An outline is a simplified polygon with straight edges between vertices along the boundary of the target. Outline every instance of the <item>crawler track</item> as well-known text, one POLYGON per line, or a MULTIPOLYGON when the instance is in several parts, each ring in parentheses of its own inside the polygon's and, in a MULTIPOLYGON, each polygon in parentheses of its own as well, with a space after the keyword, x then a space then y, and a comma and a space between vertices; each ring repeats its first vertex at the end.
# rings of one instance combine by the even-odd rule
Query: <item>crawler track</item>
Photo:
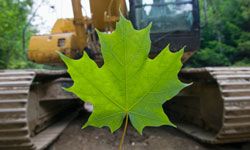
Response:
MULTIPOLYGON (((180 130, 181 130, 195 138, 208 143, 226 143, 247 141, 250 140, 250 68, 200 68, 198 69, 191 69, 181 70, 180 79, 186 82, 193 82, 193 84, 185 89, 177 96, 166 104, 167 112, 180 130)), ((62 106, 69 106, 70 102, 67 100, 77 98, 60 90, 61 84, 65 84, 70 83, 69 79, 64 71, 37 71, 31 70, 25 71, 9 70, 0 72, 0 149, 9 150, 33 150, 46 148, 63 130, 76 113, 72 113, 66 118, 54 124, 50 122, 57 114, 68 110, 62 106)))
POLYGON ((180 95, 175 98, 167 104, 167 107, 170 111, 170 115, 174 116, 177 115, 178 120, 175 120, 179 129, 199 140, 209 143, 225 143, 249 141, 250 139, 250 67, 238 68, 219 67, 215 68, 184 69, 181 73, 181 79, 187 82, 194 82, 191 86, 182 91, 180 95))
MULTIPOLYGON (((65 119, 56 124, 54 124, 48 128, 44 126, 41 132, 37 133, 30 127, 32 123, 38 121, 29 117, 39 112, 33 112, 29 110, 30 101, 32 101, 30 94, 32 85, 35 79, 38 75, 36 71, 30 71, 8 70, 4 71, 0 71, 0 149, 7 150, 28 150, 43 149, 59 135, 66 126, 69 121, 74 117, 74 113, 65 119)), ((39 74, 45 76, 51 75, 51 71, 48 75, 48 72, 44 72, 39 74)), ((57 74, 59 77, 60 73, 54 71, 53 75, 57 74)))

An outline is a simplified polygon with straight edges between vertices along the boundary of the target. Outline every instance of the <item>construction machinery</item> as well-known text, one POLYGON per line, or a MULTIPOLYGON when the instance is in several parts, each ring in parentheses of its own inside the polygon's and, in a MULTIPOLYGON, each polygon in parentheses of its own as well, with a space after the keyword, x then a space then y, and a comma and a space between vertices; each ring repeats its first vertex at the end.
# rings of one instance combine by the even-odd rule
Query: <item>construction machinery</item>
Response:
MULTIPOLYGON (((165 46, 170 43, 170 49, 174 52, 185 46, 185 52, 183 58, 183 63, 199 48, 200 32, 199 9, 198 0, 130 0, 129 2, 124 0, 90 0, 91 17, 83 16, 81 4, 80 0, 71 0, 74 14, 74 18, 68 19, 58 19, 49 35, 37 35, 31 37, 28 54, 29 59, 36 63, 54 65, 58 65, 62 64, 57 52, 61 52, 69 57, 77 59, 82 56, 84 51, 100 66, 103 64, 99 43, 95 28, 101 31, 109 33, 115 29, 115 23, 119 20, 120 10, 123 15, 131 21, 136 29, 140 29, 152 22, 152 27, 150 35, 152 41, 152 45, 149 57, 154 58, 160 51, 165 46)), ((192 82, 193 84, 182 91, 174 98, 165 104, 166 112, 172 121, 176 123, 177 128, 191 136, 204 142, 213 143, 219 143, 240 142, 250 140, 250 68, 218 68, 183 69, 180 74, 180 79, 188 83, 192 82)), ((45 70, 41 71, 37 70, 8 70, 0 72, 0 149, 10 150, 27 149, 43 149, 57 137, 75 113, 72 109, 76 111, 79 106, 73 99, 78 99, 75 96, 62 90, 62 86, 69 86, 73 83, 65 70, 45 70), (64 119, 59 121, 57 116, 66 115, 65 111, 70 112, 67 117, 63 116, 64 119)))

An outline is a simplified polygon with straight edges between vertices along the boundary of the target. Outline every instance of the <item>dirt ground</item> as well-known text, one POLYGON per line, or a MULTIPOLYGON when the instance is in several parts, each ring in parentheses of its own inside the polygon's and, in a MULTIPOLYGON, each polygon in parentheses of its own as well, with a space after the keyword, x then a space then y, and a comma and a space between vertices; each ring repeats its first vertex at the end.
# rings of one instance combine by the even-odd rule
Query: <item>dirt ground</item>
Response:
MULTIPOLYGON (((243 143, 223 145, 212 145, 202 144, 198 142, 174 128, 165 126, 157 128, 145 128, 142 136, 137 133, 130 125, 125 138, 124 150, 250 150, 250 143, 243 143)), ((121 137, 122 131, 120 130, 112 134, 111 134, 107 128, 100 129, 92 127, 88 127, 85 129, 81 129, 81 125, 86 121, 86 115, 80 115, 74 120, 73 120, 63 133, 47 150, 118 150, 119 141, 121 137)))

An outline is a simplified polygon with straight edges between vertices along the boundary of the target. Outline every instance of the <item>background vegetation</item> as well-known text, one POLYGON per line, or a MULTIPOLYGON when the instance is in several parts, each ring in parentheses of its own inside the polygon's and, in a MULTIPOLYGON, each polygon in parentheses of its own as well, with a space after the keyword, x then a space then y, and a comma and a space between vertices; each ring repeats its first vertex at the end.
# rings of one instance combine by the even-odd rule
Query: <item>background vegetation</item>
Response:
MULTIPOLYGON (((207 25, 202 29, 201 36, 201 48, 187 63, 188 67, 217 66, 250 66, 250 0, 207 0, 207 25)), ((28 18, 32 11, 32 7, 33 3, 32 0, 0 0, 0 69, 13 68, 27 68, 40 67, 42 66, 35 65, 27 60, 25 47, 23 49, 23 40, 22 40, 24 28, 27 28, 25 38, 28 40, 31 35, 36 33, 35 27, 27 26, 29 22, 28 18)), ((204 12, 202 12, 204 0, 200 0, 201 14, 201 22, 205 22, 204 12)), ((27 48, 27 41, 25 45, 27 48)))
MULTIPOLYGON (((26 53, 25 49, 23 49, 23 42, 22 38, 23 34, 22 34, 24 29, 28 24, 28 19, 27 19, 32 9, 32 0, 0 0, 0 55, 0 69, 13 68, 27 68, 35 66, 30 62, 27 60, 26 53)), ((29 39, 30 35, 34 33, 36 31, 27 26, 26 38, 29 39)))
MULTIPOLYGON (((192 67, 213 66, 249 66, 250 64, 250 4, 250 0, 207 0, 207 22, 206 27, 202 28, 201 37, 201 48, 188 62, 188 66, 192 67)), ((204 1, 200 1, 201 17, 201 22, 205 23, 205 15, 202 10, 204 1)))

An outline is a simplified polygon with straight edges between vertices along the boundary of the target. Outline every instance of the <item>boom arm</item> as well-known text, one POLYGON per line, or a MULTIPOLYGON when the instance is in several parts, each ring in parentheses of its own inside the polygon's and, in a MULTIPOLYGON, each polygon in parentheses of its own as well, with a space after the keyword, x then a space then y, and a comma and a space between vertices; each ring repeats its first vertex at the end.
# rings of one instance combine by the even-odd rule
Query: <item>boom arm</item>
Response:
POLYGON ((125 17, 127 12, 125 0, 88 0, 90 1, 90 5, 92 16, 92 20, 94 27, 101 31, 107 31, 107 27, 109 29, 113 29, 115 28, 115 24, 119 19, 120 14, 119 13, 119 8, 125 17))
POLYGON ((83 50, 87 43, 87 40, 86 33, 84 25, 85 25, 85 21, 82 15, 82 11, 81 4, 80 0, 71 0, 72 2, 73 11, 74 17, 73 23, 74 23, 76 35, 77 37, 77 45, 78 49, 83 50))
POLYGON ((49 35, 40 35, 32 36, 30 40, 28 55, 29 59, 37 63, 53 65, 62 64, 57 52, 60 52, 71 58, 79 58, 82 54, 84 48, 90 45, 90 49, 95 46, 98 47, 98 44, 94 41, 98 39, 95 36, 94 30, 90 29, 94 32, 87 33, 86 29, 89 24, 101 31, 111 31, 115 28, 115 23, 119 18, 119 7, 125 16, 126 12, 126 5, 124 0, 89 0, 92 14, 92 18, 83 17, 82 13, 81 0, 71 0, 72 4, 74 19, 58 19, 49 35))

